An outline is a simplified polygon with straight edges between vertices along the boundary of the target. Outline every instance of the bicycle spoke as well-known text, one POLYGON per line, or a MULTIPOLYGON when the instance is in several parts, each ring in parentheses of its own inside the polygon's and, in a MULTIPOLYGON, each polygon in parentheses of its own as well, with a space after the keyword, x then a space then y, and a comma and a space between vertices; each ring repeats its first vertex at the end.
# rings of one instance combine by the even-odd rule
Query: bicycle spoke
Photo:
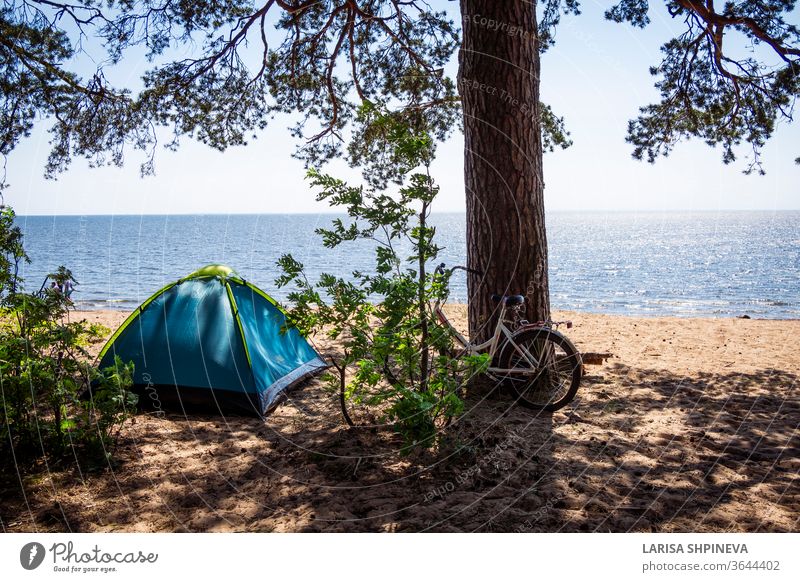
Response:
POLYGON ((573 396, 569 395, 575 382, 576 372, 579 360, 574 350, 567 351, 559 339, 547 330, 536 330, 524 334, 510 342, 506 349, 508 354, 503 363, 508 370, 505 378, 522 401, 536 408, 556 409, 562 406, 573 396))
MULTIPOLYGON (((522 356, 523 367, 529 366, 533 368, 539 368, 539 363, 541 360, 541 355, 537 358, 525 347, 518 344, 512 340, 509 340, 509 343, 511 343, 517 353, 522 356)), ((519 365, 514 367, 520 367, 519 365)))

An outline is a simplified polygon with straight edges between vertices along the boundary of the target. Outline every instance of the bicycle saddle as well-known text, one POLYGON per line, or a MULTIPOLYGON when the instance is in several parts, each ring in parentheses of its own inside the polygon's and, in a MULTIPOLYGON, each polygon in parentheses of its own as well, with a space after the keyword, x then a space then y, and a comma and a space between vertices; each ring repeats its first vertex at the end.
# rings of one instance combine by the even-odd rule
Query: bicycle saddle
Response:
POLYGON ((502 301, 508 306, 524 304, 526 298, 522 295, 513 295, 503 296, 496 294, 492 294, 491 298, 493 302, 498 303, 502 301))

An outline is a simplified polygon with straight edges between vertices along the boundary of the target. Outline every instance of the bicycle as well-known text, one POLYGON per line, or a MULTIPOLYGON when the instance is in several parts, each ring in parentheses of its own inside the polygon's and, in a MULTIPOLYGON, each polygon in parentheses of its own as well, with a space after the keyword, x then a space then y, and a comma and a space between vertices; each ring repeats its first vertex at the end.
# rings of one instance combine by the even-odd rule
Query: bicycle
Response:
MULTIPOLYGON (((491 357, 491 363, 485 374, 510 387, 521 404, 530 408, 545 411, 554 411, 564 407, 575 398, 584 371, 581 355, 569 339, 556 330, 561 324, 571 329, 571 322, 556 322, 552 321, 531 323, 521 317, 521 311, 525 303, 525 297, 521 295, 504 295, 492 294, 492 301, 501 304, 493 336, 484 343, 473 343, 460 334, 447 318, 442 308, 447 297, 432 302, 431 309, 442 325, 449 327, 461 351, 455 355, 488 353, 491 357)), ((463 270, 481 276, 482 272, 462 266, 455 266, 447 270, 443 262, 435 269, 435 274, 449 278, 455 270, 463 270)))

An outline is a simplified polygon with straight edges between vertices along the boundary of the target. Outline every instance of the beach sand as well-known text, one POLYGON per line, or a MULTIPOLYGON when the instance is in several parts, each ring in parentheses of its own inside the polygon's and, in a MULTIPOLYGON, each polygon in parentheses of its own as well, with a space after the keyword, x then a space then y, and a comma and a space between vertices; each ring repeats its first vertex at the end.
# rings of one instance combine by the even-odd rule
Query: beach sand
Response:
MULTIPOLYGON (((315 379, 299 388, 264 421, 252 418, 139 414, 124 428, 117 452, 118 463, 101 471, 80 473, 71 467, 25 479, 25 497, 14 478, 8 477, 0 502, 0 517, 5 531, 615 531, 798 531, 800 527, 800 452, 798 386, 800 321, 717 319, 640 318, 557 312, 555 319, 572 319, 574 327, 564 331, 582 351, 614 354, 603 365, 589 367, 574 404, 549 416, 514 406, 510 396, 484 382, 469 391, 464 415, 449 428, 442 450, 400 456, 398 438, 391 433, 346 429, 335 396, 325 392, 315 379)), ((71 315, 115 328, 128 314, 96 310, 71 315)), ((452 306, 451 315, 463 327, 466 307, 452 306)))

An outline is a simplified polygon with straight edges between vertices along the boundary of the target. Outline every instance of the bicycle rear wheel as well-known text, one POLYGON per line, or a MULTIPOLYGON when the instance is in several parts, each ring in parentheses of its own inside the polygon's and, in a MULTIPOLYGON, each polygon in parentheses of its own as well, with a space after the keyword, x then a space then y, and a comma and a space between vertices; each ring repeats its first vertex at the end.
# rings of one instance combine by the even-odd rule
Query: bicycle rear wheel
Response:
POLYGON ((582 364, 579 352, 567 338, 559 333, 547 328, 522 329, 502 346, 498 360, 499 367, 508 370, 518 370, 518 372, 506 372, 503 376, 504 384, 511 388, 522 405, 539 410, 554 411, 564 407, 573 400, 579 387, 582 375, 582 364))

